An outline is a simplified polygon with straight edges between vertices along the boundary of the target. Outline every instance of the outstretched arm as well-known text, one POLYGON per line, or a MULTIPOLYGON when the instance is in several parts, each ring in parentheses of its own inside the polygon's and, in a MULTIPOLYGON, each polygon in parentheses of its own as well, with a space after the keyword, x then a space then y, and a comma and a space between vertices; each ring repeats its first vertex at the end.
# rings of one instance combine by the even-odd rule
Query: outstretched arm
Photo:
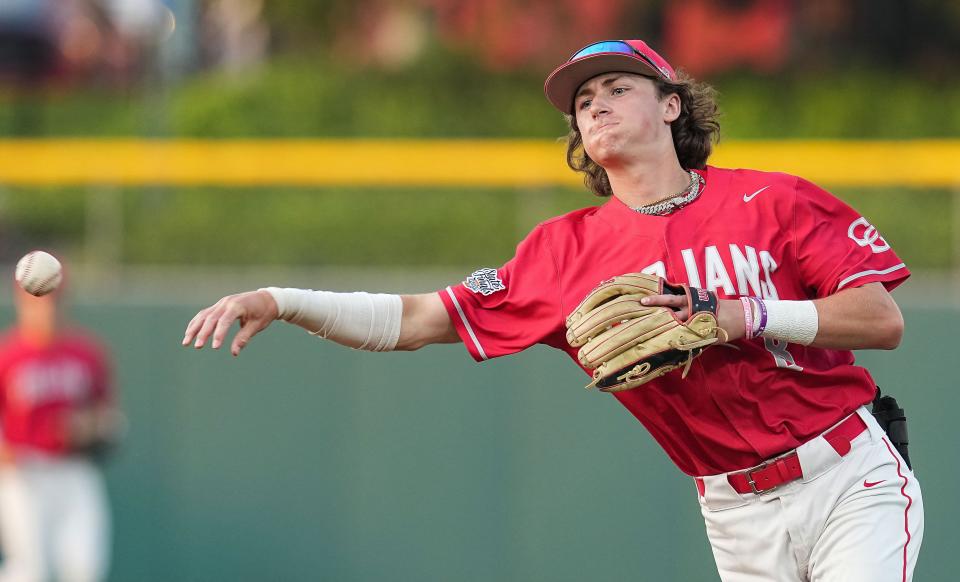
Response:
POLYGON ((876 282, 859 287, 842 290, 834 295, 813 301, 819 316, 819 329, 812 346, 821 348, 850 350, 857 349, 894 349, 899 346, 904 330, 904 321, 898 305, 882 283, 876 282))
POLYGON ((461 341, 446 309, 437 293, 409 295, 401 296, 403 309, 399 338, 395 350, 416 350, 427 345, 437 343, 457 343, 461 341))
POLYGON ((460 340, 438 295, 434 293, 402 296, 359 293, 343 293, 271 288, 225 296, 213 305, 200 311, 188 324, 182 344, 202 348, 209 340, 213 349, 220 348, 234 322, 239 322, 240 328, 231 342, 231 352, 235 357, 246 346, 250 339, 277 319, 283 319, 300 326, 312 333, 350 347, 374 351, 413 350, 434 343, 453 343, 460 340))

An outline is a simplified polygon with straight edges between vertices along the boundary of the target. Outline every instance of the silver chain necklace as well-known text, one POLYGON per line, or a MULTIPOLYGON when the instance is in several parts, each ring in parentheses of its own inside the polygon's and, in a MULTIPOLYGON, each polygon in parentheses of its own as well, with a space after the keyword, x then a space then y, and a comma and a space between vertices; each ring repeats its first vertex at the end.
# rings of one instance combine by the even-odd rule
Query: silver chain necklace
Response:
POLYGON ((682 191, 666 199, 647 205, 636 207, 630 207, 635 211, 641 214, 661 216, 669 214, 688 204, 697 198, 701 191, 704 181, 702 176, 692 170, 689 171, 691 178, 690 184, 682 191))

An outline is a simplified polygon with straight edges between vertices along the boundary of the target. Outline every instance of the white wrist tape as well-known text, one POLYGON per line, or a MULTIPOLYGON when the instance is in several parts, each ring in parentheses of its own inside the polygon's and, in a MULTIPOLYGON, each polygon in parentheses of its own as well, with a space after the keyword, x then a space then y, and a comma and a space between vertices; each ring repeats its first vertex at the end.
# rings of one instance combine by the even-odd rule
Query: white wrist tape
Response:
POLYGON ((402 301, 399 295, 383 294, 372 294, 363 292, 347 293, 338 293, 300 289, 269 287, 263 289, 272 295, 278 306, 279 318, 304 328, 312 334, 356 349, 372 351, 392 351, 396 346, 399 338, 402 316, 402 301))
POLYGON ((819 327, 819 319, 816 307, 812 301, 797 301, 763 300, 767 313, 767 319, 765 329, 760 333, 763 337, 781 340, 802 345, 809 345, 815 340, 819 327))

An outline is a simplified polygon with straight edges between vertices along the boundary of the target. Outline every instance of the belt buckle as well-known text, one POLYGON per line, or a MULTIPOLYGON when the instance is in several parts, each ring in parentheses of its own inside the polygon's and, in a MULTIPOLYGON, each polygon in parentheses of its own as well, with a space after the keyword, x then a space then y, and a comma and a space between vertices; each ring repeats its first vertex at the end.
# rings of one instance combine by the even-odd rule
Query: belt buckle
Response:
POLYGON ((757 485, 752 474, 757 471, 764 469, 777 461, 780 457, 768 460, 756 466, 751 468, 744 472, 745 475, 753 493, 757 495, 765 495, 777 489, 782 484, 778 484, 764 490, 758 490, 757 485))

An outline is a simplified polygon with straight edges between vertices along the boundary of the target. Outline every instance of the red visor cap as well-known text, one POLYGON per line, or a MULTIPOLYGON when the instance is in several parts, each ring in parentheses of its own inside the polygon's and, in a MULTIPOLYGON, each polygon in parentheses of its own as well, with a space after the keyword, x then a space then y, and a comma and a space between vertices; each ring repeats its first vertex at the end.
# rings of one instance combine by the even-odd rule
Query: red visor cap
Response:
POLYGON ((668 81, 676 81, 676 73, 669 63, 642 40, 627 40, 625 41, 605 41, 589 45, 578 51, 565 63, 554 70, 545 81, 544 91, 548 100, 560 111, 567 114, 572 114, 575 93, 583 83, 598 75, 613 72, 625 72, 648 76, 652 75, 668 81), (604 45, 614 50, 617 44, 625 45, 622 51, 604 50, 604 45), (590 52, 593 47, 599 48, 598 52, 590 52))

